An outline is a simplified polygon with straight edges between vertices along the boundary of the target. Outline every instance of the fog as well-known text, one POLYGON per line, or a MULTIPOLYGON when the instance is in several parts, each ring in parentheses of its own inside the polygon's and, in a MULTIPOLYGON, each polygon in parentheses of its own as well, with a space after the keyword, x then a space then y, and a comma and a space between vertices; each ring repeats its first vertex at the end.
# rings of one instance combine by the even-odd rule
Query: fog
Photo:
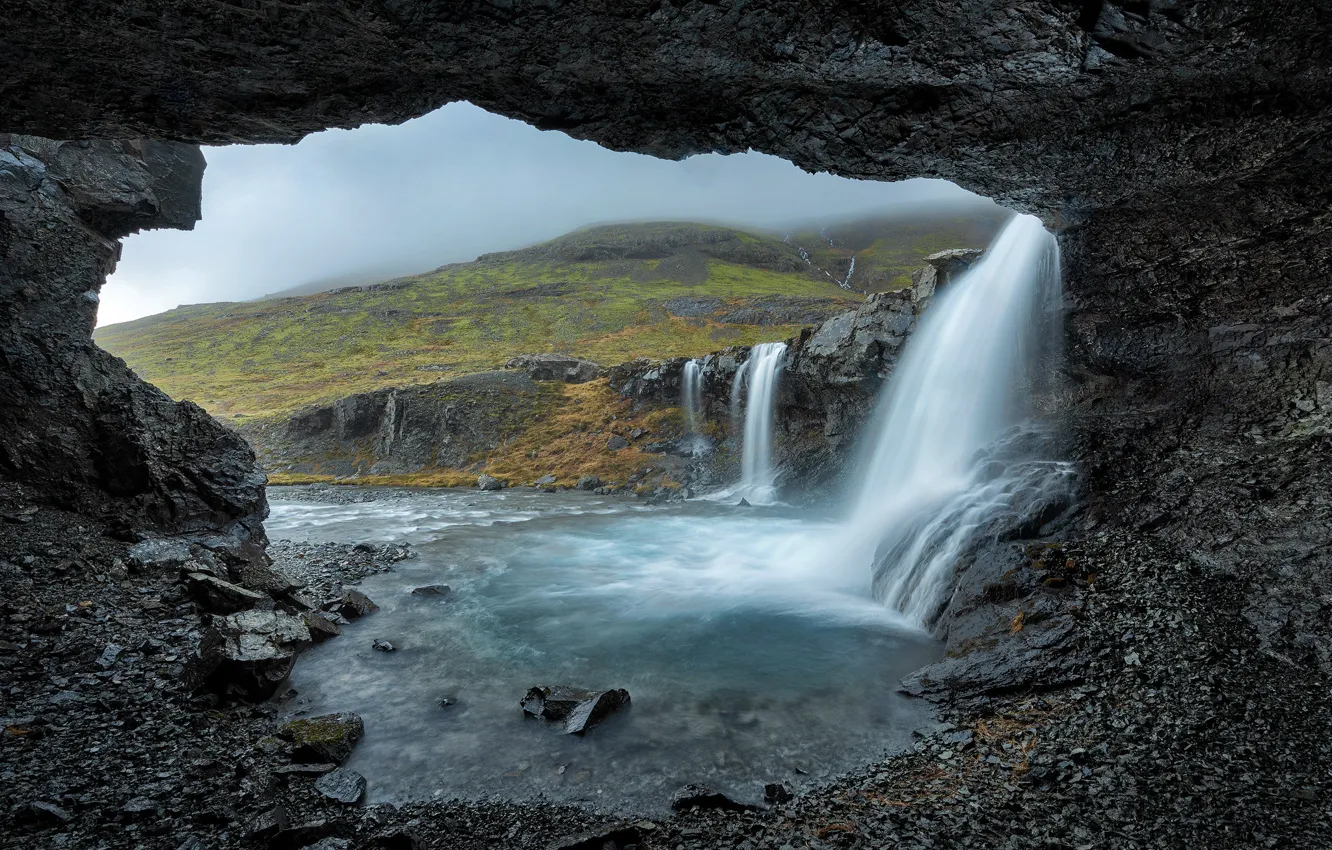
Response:
POLYGON ((702 155, 676 162, 606 149, 457 103, 399 126, 368 125, 352 131, 329 130, 295 144, 206 148, 208 164, 203 183, 203 218, 193 231, 149 231, 125 239, 122 261, 103 289, 99 325, 125 321, 191 303, 250 299, 293 288, 361 283, 475 258, 480 253, 517 248, 591 224, 629 220, 688 219, 776 229, 795 223, 964 201, 975 197, 944 181, 868 182, 805 172, 780 159, 752 152, 732 156, 702 155))

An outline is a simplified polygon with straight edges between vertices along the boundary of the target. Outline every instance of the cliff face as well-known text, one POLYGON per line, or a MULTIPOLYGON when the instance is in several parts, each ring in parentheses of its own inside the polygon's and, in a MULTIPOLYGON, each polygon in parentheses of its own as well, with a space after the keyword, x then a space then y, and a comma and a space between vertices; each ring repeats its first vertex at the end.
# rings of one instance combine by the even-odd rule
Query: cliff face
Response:
POLYGON ((90 340, 101 284, 119 256, 118 238, 142 227, 190 228, 199 216, 199 185, 204 164, 198 148, 163 142, 58 143, 29 137, 0 135, 0 369, 5 377, 0 383, 0 475, 31 487, 57 505, 109 519, 122 530, 203 531, 225 528, 241 539, 261 538, 265 513, 264 480, 246 443, 191 403, 179 403, 137 378, 120 360, 98 349, 90 340))

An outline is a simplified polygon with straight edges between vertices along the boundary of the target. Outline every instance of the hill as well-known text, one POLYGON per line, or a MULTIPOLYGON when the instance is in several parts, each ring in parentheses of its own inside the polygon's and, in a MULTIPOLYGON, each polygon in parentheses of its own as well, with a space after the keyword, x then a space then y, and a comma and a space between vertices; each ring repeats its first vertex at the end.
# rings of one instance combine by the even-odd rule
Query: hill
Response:
POLYGON ((143 377, 178 398, 190 399, 221 418, 272 417, 315 403, 388 386, 403 386, 494 369, 516 354, 547 352, 569 353, 610 365, 638 357, 695 356, 729 345, 784 338, 805 325, 856 303, 850 295, 812 273, 793 248, 775 239, 724 227, 679 223, 654 223, 591 228, 522 250, 487 255, 416 276, 303 296, 249 302, 190 305, 136 321, 103 327, 94 336, 99 345, 122 358, 143 377))
POLYGON ((782 339, 860 302, 860 295, 840 288, 827 271, 856 260, 853 288, 859 290, 862 278, 879 289, 903 287, 924 256, 941 248, 986 244, 994 224, 971 211, 930 219, 877 219, 795 231, 795 238, 753 233, 725 226, 670 222, 597 226, 523 249, 491 254, 415 276, 293 297, 184 306, 162 314, 98 329, 94 339, 145 378, 175 397, 194 401, 218 417, 238 422, 284 416, 306 406, 387 387, 402 387, 496 369, 515 355, 548 352, 569 354, 611 365, 639 357, 698 356, 723 347, 782 339))

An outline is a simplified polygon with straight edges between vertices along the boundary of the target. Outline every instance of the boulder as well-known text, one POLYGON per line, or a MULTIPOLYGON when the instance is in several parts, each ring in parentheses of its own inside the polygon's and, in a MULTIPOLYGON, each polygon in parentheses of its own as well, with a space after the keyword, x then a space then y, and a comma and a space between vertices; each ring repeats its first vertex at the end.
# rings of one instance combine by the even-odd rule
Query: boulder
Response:
POLYGON ((202 610, 217 614, 230 614, 253 608, 269 600, 266 595, 237 585, 213 575, 201 572, 186 573, 184 581, 187 591, 202 610))
POLYGON ((575 486, 577 490, 586 491, 592 491, 601 486, 601 481, 599 477, 595 475, 587 475, 579 478, 575 486))
POLYGON ((628 445, 628 441, 622 435, 612 435, 608 440, 606 446, 608 450, 617 451, 626 448, 628 445))
POLYGON ((372 648, 377 651, 387 653, 396 651, 396 646, 387 640, 379 639, 374 639, 372 642, 372 648))
POLYGON ((333 616, 323 611, 311 610, 303 613, 301 617, 309 630, 314 643, 319 643, 341 634, 341 626, 333 616))
POLYGON ((543 720, 563 724, 565 733, 582 734, 600 724, 606 717, 630 703, 630 694, 624 689, 596 691, 562 685, 552 686, 533 686, 519 703, 525 713, 543 720))
POLYGON ((791 801, 794 795, 782 783, 771 783, 764 786, 764 801, 770 805, 779 804, 791 801))
POLYGON ((557 482, 557 477, 551 474, 547 474, 540 477, 533 483, 537 486, 546 486, 553 485, 557 482))
POLYGON ((168 568, 181 566, 191 559, 190 548, 187 542, 169 539, 153 539, 141 542, 132 547, 128 553, 131 564, 141 568, 168 568))
POLYGON ((505 368, 523 371, 534 381, 560 381, 573 384, 585 383, 595 379, 601 375, 602 367, 596 363, 568 356, 555 354, 537 354, 514 357, 505 364, 505 368))
POLYGON ((339 596, 325 603, 322 607, 324 611, 338 615, 350 621, 379 611, 379 607, 362 592, 352 589, 347 589, 339 596))
POLYGON ((449 596, 452 592, 450 586, 446 585, 428 585, 415 588, 411 591, 411 596, 426 598, 444 598, 449 596))
POLYGON ((497 491, 503 489, 503 483, 498 479, 486 474, 481 474, 477 480, 477 487, 484 491, 497 491))
POLYGON ((738 801, 722 793, 701 785, 689 784, 682 787, 677 791, 672 800, 672 809, 676 811, 682 811, 690 809, 704 809, 734 811, 745 811, 754 809, 755 807, 738 801))
POLYGON ((366 780, 362 775, 355 771, 344 768, 338 768, 321 776, 315 783, 315 788, 325 797, 347 805, 355 805, 363 799, 366 788, 366 780))
POLYGON ((270 698, 289 674, 300 651, 312 643, 311 633, 301 619, 279 611, 248 610, 224 617, 214 617, 201 642, 197 663, 198 673, 194 678, 213 691, 256 701, 270 698))
POLYGON ((364 725, 360 716, 352 713, 341 713, 291 720, 279 728, 279 736, 293 744, 293 761, 310 764, 332 763, 340 765, 346 760, 364 735, 364 725))

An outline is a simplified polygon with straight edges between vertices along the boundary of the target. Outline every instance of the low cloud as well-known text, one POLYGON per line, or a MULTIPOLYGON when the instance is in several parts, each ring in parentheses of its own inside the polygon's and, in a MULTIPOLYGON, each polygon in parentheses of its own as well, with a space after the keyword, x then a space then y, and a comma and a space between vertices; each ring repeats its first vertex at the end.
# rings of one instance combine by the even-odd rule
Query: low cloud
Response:
POLYGON ((103 290, 100 324, 124 321, 190 303, 249 299, 316 282, 356 283, 419 271, 548 239, 589 224, 628 220, 695 219, 762 228, 913 206, 960 202, 975 197, 944 181, 867 182, 804 172, 781 159, 757 153, 697 156, 678 162, 612 151, 458 103, 398 126, 368 125, 353 131, 332 130, 315 134, 292 146, 268 145, 208 149, 202 220, 192 232, 152 231, 127 238, 120 265, 103 290))

